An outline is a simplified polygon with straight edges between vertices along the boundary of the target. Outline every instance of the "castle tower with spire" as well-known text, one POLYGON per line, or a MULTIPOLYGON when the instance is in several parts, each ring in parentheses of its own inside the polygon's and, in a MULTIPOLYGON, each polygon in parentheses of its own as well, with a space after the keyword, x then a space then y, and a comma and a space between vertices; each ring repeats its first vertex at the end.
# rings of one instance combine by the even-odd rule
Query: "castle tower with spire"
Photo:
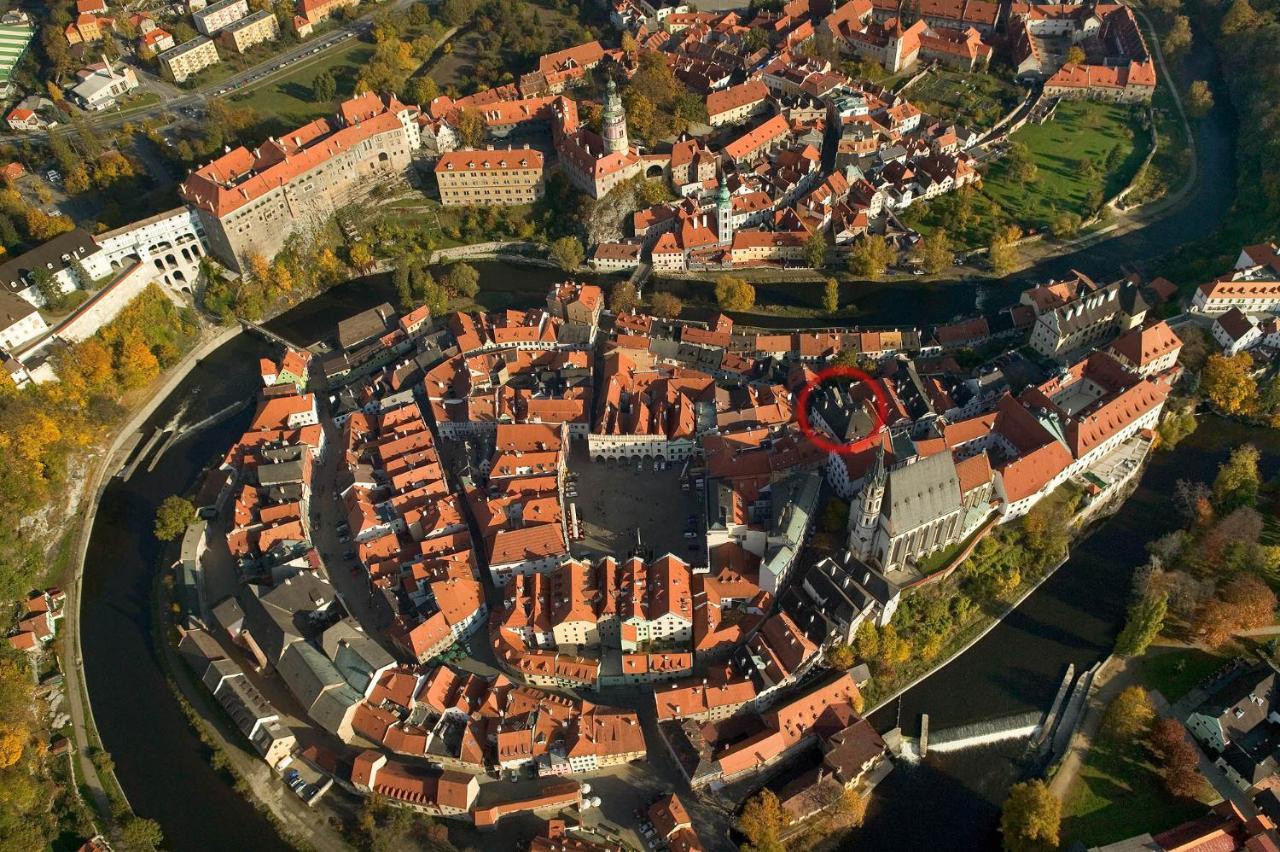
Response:
POLYGON ((877 447, 876 457, 872 467, 866 477, 863 488, 857 500, 851 507, 849 549, 857 558, 867 562, 872 557, 887 484, 887 472, 883 444, 877 447))
POLYGON ((602 117, 602 136, 608 153, 626 153, 629 149, 629 143, 625 111, 614 81, 611 77, 607 84, 605 101, 602 117))
POLYGON ((719 187, 717 197, 717 232, 719 245, 731 245, 733 241, 732 201, 725 176, 722 172, 719 177, 719 187))

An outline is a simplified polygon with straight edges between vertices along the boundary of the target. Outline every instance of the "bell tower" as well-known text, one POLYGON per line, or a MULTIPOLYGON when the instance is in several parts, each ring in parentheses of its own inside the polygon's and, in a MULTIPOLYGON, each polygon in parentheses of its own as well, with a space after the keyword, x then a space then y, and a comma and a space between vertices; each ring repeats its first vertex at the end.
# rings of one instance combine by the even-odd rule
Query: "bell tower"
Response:
POLYGON ((856 502, 851 506, 849 550, 860 559, 868 560, 872 554, 886 487, 887 476, 883 444, 877 447, 876 459, 866 477, 863 488, 856 502))
POLYGON ((719 245, 731 245, 733 241, 732 201, 725 176, 722 172, 719 178, 719 187, 717 197, 717 232, 719 245))
POLYGON ((608 153, 626 153, 629 149, 629 143, 625 111, 614 81, 611 77, 607 84, 605 101, 602 117, 602 135, 608 153))

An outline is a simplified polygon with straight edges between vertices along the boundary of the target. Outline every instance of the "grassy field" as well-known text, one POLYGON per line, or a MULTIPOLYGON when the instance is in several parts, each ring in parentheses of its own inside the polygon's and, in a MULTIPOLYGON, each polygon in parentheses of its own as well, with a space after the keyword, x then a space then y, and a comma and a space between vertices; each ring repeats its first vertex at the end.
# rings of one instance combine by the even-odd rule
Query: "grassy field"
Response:
POLYGON ((1110 843, 1145 832, 1156 833, 1203 814, 1206 806, 1205 802, 1175 800, 1164 791, 1150 755, 1143 742, 1131 740, 1122 743, 1100 742, 1095 744, 1065 798, 1060 835, 1064 845, 1077 841, 1089 847, 1110 843))
POLYGON ((1027 225, 1047 224, 1057 212, 1090 213, 1087 203, 1090 193, 1099 190, 1108 198, 1124 187, 1136 171, 1149 148, 1149 132, 1142 127, 1133 107, 1084 101, 1063 101, 1052 120, 1042 125, 1027 125, 1012 136, 1013 140, 1026 145, 1037 168, 1037 177, 1029 184, 1016 180, 1005 159, 993 163, 983 185, 983 192, 1015 221, 1027 225), (1083 171, 1085 162, 1092 162, 1100 176, 1091 180, 1083 171), (1113 148, 1119 150, 1119 158, 1108 171, 1105 164, 1113 148))
POLYGON ((1170 702, 1176 702, 1207 676, 1226 663, 1229 657, 1210 653, 1203 650, 1189 648, 1159 653, 1148 653, 1141 661, 1143 682, 1148 688, 1157 690, 1170 702))
POLYGON ((298 65, 288 73, 248 92, 232 95, 230 100, 237 106, 246 106, 257 110, 273 133, 291 129, 320 116, 331 115, 336 111, 337 102, 352 96, 361 67, 369 61, 373 54, 373 46, 357 39, 351 39, 341 47, 298 65), (330 102, 315 102, 312 95, 312 87, 316 78, 325 71, 331 71, 337 84, 337 98, 330 102))
POLYGON ((907 97, 928 115, 972 127, 977 130, 986 130, 1023 99, 1023 91, 1011 82, 987 73, 977 74, 941 69, 929 74, 907 90, 907 97))

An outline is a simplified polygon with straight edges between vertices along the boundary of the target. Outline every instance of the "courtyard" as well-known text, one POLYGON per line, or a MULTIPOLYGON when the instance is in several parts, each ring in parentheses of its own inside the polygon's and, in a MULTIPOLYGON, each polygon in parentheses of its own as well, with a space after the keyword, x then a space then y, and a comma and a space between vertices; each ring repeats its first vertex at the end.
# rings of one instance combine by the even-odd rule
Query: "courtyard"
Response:
POLYGON ((583 528, 584 538, 572 544, 572 553, 578 557, 592 558, 611 554, 621 559, 640 548, 646 556, 659 557, 669 552, 693 564, 705 559, 705 524, 703 502, 692 484, 687 491, 682 490, 681 463, 669 463, 665 470, 654 470, 654 461, 591 461, 583 445, 575 444, 569 458, 570 473, 578 478, 569 487, 577 496, 565 498, 566 505, 574 505, 583 528), (685 537, 689 515, 696 515, 696 538, 685 537))

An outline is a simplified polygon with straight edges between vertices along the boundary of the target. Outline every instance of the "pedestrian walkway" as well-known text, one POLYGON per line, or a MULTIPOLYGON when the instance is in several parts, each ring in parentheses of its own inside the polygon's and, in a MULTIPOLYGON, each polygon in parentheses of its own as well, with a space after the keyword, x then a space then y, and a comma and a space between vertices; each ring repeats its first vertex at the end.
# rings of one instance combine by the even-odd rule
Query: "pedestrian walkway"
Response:
POLYGON ((1049 783, 1049 789, 1059 800, 1065 800, 1072 783, 1082 767, 1099 732, 1106 709, 1117 694, 1135 682, 1139 668, 1132 659, 1113 655, 1106 660, 1095 674, 1081 721, 1071 739, 1058 770, 1049 783))

